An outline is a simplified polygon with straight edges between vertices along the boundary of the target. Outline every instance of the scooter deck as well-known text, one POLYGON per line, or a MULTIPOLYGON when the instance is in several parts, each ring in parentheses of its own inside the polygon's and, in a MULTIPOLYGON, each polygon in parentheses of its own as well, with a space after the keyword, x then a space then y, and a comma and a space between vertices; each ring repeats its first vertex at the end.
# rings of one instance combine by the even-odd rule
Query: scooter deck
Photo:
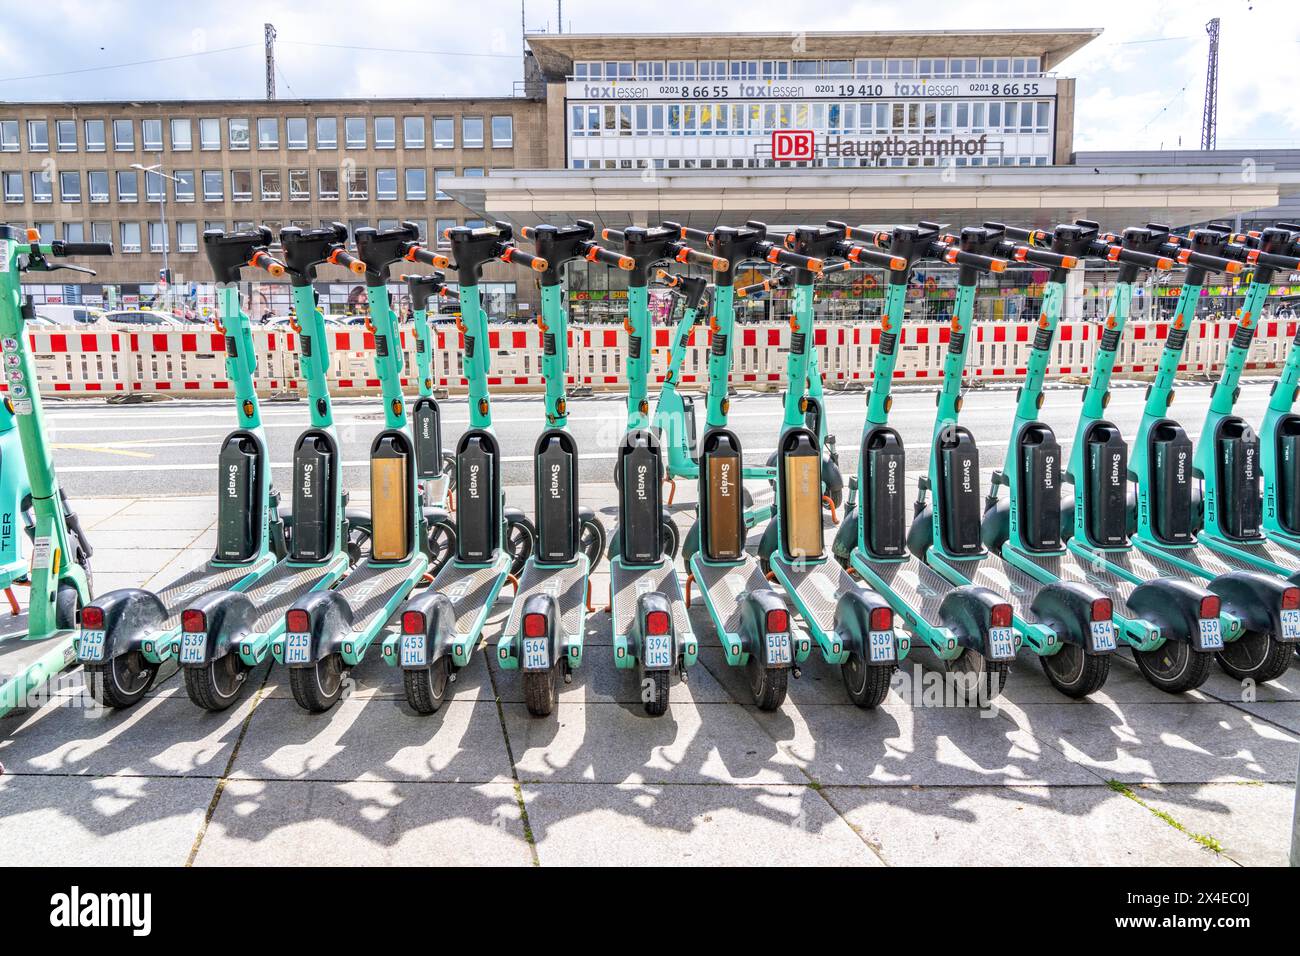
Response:
POLYGON ((1253 539, 1246 541, 1217 538, 1204 534, 1200 539, 1202 543, 1227 560, 1242 560, 1249 563, 1249 569, 1264 571, 1266 573, 1279 573, 1290 576, 1300 571, 1300 555, 1280 544, 1268 538, 1253 539), (1277 571, 1264 566, 1264 564, 1273 565, 1277 571))
POLYGON ((241 585, 250 585, 275 566, 275 557, 269 554, 251 564, 235 566, 218 565, 211 561, 188 572, 169 584, 156 594, 169 615, 159 628, 163 631, 179 628, 181 612, 199 598, 218 590, 246 590, 241 585))
POLYGON ((704 562, 697 553, 691 561, 691 570, 720 636, 733 638, 739 634, 743 609, 742 598, 745 594, 759 590, 772 590, 756 559, 747 554, 743 555, 739 564, 717 565, 704 562))
POLYGON ((377 563, 367 559, 357 566, 338 588, 338 593, 347 601, 353 612, 353 623, 351 629, 353 634, 376 631, 387 622, 374 620, 378 615, 383 614, 396 593, 403 599, 413 589, 416 581, 427 565, 423 555, 419 555, 399 564, 377 563))
POLYGON ((824 636, 834 632, 836 610, 839 594, 859 586, 836 561, 827 559, 818 563, 790 562, 778 553, 771 557, 770 566, 792 597, 805 620, 824 636))
POLYGON ((1134 539, 1135 546, 1147 556, 1152 565, 1160 569, 1160 576, 1186 576, 1189 572, 1205 578, 1213 578, 1225 573, 1240 570, 1259 570, 1245 559, 1233 562, 1202 545, 1182 548, 1165 548, 1141 539, 1134 539))
POLYGON ((431 585, 433 589, 446 595, 451 602, 455 616, 455 632, 458 639, 465 639, 477 635, 490 612, 510 565, 510 556, 500 551, 495 562, 488 565, 465 565, 452 560, 441 569, 431 585))
POLYGON ((581 637, 586 615, 587 582, 589 566, 587 556, 580 553, 573 565, 541 566, 530 560, 526 563, 504 632, 508 638, 517 637, 521 628, 524 604, 533 594, 551 594, 556 600, 560 609, 560 632, 567 637, 581 637))
POLYGON ((1125 618, 1135 618, 1127 605, 1127 599, 1139 585, 1138 579, 1143 582, 1169 576, 1134 548, 1123 551, 1088 551, 1089 557, 1073 550, 1062 556, 1029 555, 1019 551, 1016 556, 1031 562, 1055 579, 1091 585, 1111 599, 1113 613, 1125 618))
MULTIPOLYGON (((29 706, 28 693, 76 662, 75 638, 78 632, 71 630, 59 631, 45 638, 30 640, 26 632, 27 614, 21 614, 3 623, 4 632, 0 637, 0 717, 13 709, 29 706)), ((30 700, 34 707, 40 701, 30 700)))
POLYGON ((346 557, 339 555, 328 564, 300 565, 282 561, 244 592, 259 612, 251 628, 255 634, 264 634, 283 626, 285 612, 300 598, 321 586, 330 586, 346 569, 346 557))
POLYGON ((626 638, 631 632, 637 609, 637 600, 641 593, 661 593, 670 601, 674 632, 681 638, 693 637, 693 631, 673 563, 662 559, 658 564, 644 567, 624 565, 618 558, 611 563, 611 599, 614 635, 619 638, 626 638))
POLYGON ((972 585, 986 588, 1009 599, 1017 617, 1029 624, 1038 624, 1038 619, 1032 608, 1033 601, 1045 583, 1008 561, 999 554, 990 554, 977 561, 952 562, 949 566, 972 585))
POLYGON ((869 572, 868 583, 875 583, 870 578, 874 578, 895 598, 927 623, 936 626, 940 624, 939 609, 945 597, 954 589, 955 585, 932 568, 909 555, 904 561, 884 561, 877 563, 865 563, 869 572))

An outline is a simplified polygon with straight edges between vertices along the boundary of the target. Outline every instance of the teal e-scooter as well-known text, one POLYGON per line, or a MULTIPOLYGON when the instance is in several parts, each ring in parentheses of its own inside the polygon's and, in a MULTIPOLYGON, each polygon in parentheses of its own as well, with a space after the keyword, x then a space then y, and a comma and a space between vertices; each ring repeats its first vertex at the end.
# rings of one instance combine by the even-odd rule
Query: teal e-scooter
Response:
MULTIPOLYGON (((418 382, 418 395, 411 404, 410 414, 415 442, 417 476, 422 504, 425 508, 443 509, 454 506, 454 457, 443 450, 440 405, 434 393, 433 349, 436 338, 430 323, 430 315, 438 315, 438 302, 457 299, 455 293, 448 289, 444 272, 434 272, 430 274, 412 274, 404 276, 411 302, 416 340, 416 370, 418 382)), ((408 250, 406 257, 411 261, 418 261, 415 250, 408 250)))

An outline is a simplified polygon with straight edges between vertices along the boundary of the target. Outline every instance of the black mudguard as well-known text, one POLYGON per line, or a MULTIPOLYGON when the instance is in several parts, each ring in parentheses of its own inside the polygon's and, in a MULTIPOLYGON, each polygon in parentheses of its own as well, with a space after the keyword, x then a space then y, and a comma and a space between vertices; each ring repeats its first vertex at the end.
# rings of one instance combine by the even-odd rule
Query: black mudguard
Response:
MULTIPOLYGON (((743 651, 752 656, 757 655, 765 667, 788 667, 790 662, 773 662, 768 656, 766 618, 768 612, 774 610, 786 610, 786 606, 780 597, 771 588, 759 588, 740 596, 741 612, 739 635, 743 651)), ((793 651, 793 636, 791 642, 793 651)))
POLYGON ((638 659, 644 667, 645 638, 646 634, 645 622, 649 614, 654 611, 662 611, 669 616, 669 634, 672 644, 671 656, 672 664, 669 670, 676 670, 681 650, 672 617, 671 603, 665 594, 658 592, 646 592, 638 596, 636 612, 633 619, 630 639, 638 659))
POLYGON ((259 613, 245 593, 221 590, 204 594, 185 609, 201 611, 205 616, 207 625, 205 657, 203 663, 188 666, 201 667, 214 660, 220 659, 238 648, 239 641, 250 633, 259 613))
POLYGON ((562 658, 560 629, 561 611, 556 595, 544 593, 535 593, 528 596, 525 600, 520 618, 521 624, 519 653, 520 657, 520 671, 526 670, 523 665, 523 653, 522 642, 524 638, 522 631, 522 623, 529 614, 542 614, 546 620, 546 635, 549 666, 544 669, 533 669, 540 671, 547 670, 562 658))
POLYGON ((1038 592, 1031 605, 1031 610, 1039 621, 1051 629, 1061 641, 1079 646, 1087 653, 1096 653, 1091 637, 1092 607, 1095 601, 1106 599, 1106 595, 1090 585, 1071 581, 1057 581, 1043 586, 1038 592))
POLYGON ((1220 575, 1208 582, 1208 589, 1220 597, 1222 608, 1245 622, 1247 628, 1255 632, 1268 634, 1278 640, 1282 640, 1282 631, 1280 615, 1283 595, 1287 589, 1296 586, 1291 579, 1286 579, 1260 572, 1248 571, 1235 571, 1220 575))
POLYGON ((139 651, 147 638, 158 636, 169 615, 161 600, 152 592, 136 588, 125 588, 112 591, 94 598, 89 604, 103 610, 105 637, 102 663, 132 651, 139 651))
POLYGON ((343 596, 331 589, 310 593, 297 600, 289 610, 302 610, 307 612, 310 624, 312 660, 306 664, 295 664, 289 666, 310 666, 334 653, 339 653, 351 629, 353 618, 352 608, 343 596))
MULTIPOLYGON (((834 633, 842 646, 849 648, 864 662, 870 664, 870 651, 867 642, 870 631, 870 620, 872 612, 880 608, 889 608, 888 603, 872 589, 857 587, 846 591, 838 597, 834 617, 834 633)), ((888 662, 876 662, 874 666, 895 666, 896 660, 888 662)))
POLYGON ((1210 592, 1198 584, 1175 578, 1160 578, 1139 584, 1126 600, 1129 610, 1138 617, 1156 624, 1165 639, 1199 645, 1201 600, 1210 592))
POLYGON ((409 611, 420 612, 425 618, 425 659, 423 663, 403 664, 399 654, 398 664, 405 670, 424 670, 432 666, 438 658, 448 654, 451 641, 455 633, 455 613, 453 603, 445 594, 430 589, 426 589, 402 605, 398 615, 399 623, 409 611))
POLYGON ((945 596, 940 605, 939 616, 941 623, 953 632, 959 644, 987 657, 991 657, 988 639, 991 626, 991 612, 995 606, 1007 603, 1003 598, 988 588, 972 585, 966 585, 954 589, 945 596))

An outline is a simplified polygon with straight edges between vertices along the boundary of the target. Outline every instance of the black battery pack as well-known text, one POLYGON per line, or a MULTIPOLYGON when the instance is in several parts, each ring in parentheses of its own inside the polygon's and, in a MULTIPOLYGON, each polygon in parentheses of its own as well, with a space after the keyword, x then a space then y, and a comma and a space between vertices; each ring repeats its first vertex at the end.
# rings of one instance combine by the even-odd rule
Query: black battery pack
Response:
POLYGON ((1161 421, 1152 430, 1150 440, 1151 481, 1150 486, 1150 509, 1152 530, 1160 541, 1171 544, 1185 544, 1193 541, 1192 515, 1193 444, 1179 424, 1170 421, 1161 421))
POLYGON ((292 551, 294 560, 307 562, 324 560, 333 550, 334 520, 334 475, 335 451, 329 439, 323 434, 309 432, 301 438, 294 452, 293 519, 292 551))
POLYGON ((501 531, 498 446, 490 433, 480 430, 470 430, 463 435, 457 449, 457 470, 458 505, 456 514, 458 559, 467 563, 487 563, 491 561, 497 548, 501 531))
POLYGON ((1230 418, 1222 422, 1217 435, 1216 477, 1219 489, 1218 504, 1220 524, 1228 535, 1238 538, 1255 538, 1261 535, 1262 499, 1259 464, 1260 442, 1258 434, 1242 419, 1230 418))
POLYGON ((1019 497, 1013 504, 1018 510, 1018 523, 1022 542, 1029 550, 1043 552, 1060 550, 1061 449, 1050 427, 1040 423, 1035 423, 1023 429, 1019 437, 1020 448, 1019 497))
POLYGON ((535 449, 535 509, 538 539, 538 559, 547 563, 570 563, 576 558, 579 536, 577 513, 577 449, 572 437, 561 430, 549 430, 541 436, 535 449))
POLYGON ((1291 416, 1279 421, 1277 443, 1277 472, 1276 479, 1278 516, 1281 523, 1286 529, 1294 533, 1300 533, 1300 417, 1291 416))
POLYGON ((744 553, 746 534, 743 500, 743 458, 738 438, 730 431, 718 428, 709 430, 705 435, 701 457, 700 484, 702 544, 706 558, 717 561, 737 561, 744 553))
POLYGON ((662 462, 658 441, 649 430, 637 429, 627 433, 619 454, 619 516, 620 554, 625 564, 644 565, 657 563, 663 554, 662 508, 661 501, 662 462))
POLYGON ((262 465, 260 451, 256 439, 247 433, 237 432, 228 437, 219 454, 217 543, 215 557, 222 561, 244 561, 250 559, 258 549, 262 506, 260 469, 262 465))
POLYGON ((1088 472, 1083 478, 1085 517, 1085 524, 1091 543, 1103 547, 1119 547, 1127 543, 1127 445, 1119 429, 1103 421, 1089 431, 1086 442, 1085 466, 1088 472))
POLYGON ((882 557, 899 557, 905 553, 907 526, 906 522, 905 475, 906 452, 898 433, 893 428, 876 428, 865 437, 862 453, 864 464, 865 482, 862 492, 864 506, 860 513, 863 523, 864 541, 872 555, 882 557))
POLYGON ((415 400, 412 410, 417 477, 421 479, 431 479, 439 477, 442 472, 442 443, 440 409, 436 400, 428 396, 423 396, 415 400))
POLYGON ((698 456, 699 450, 695 411, 695 400, 693 396, 687 395, 680 396, 683 405, 685 437, 690 457, 695 460, 698 456))
POLYGON ((982 550, 981 531, 982 509, 980 495, 980 471, 978 448, 970 431, 958 425, 948 429, 939 439, 940 489, 943 511, 941 524, 944 547, 952 554, 977 554, 982 550))

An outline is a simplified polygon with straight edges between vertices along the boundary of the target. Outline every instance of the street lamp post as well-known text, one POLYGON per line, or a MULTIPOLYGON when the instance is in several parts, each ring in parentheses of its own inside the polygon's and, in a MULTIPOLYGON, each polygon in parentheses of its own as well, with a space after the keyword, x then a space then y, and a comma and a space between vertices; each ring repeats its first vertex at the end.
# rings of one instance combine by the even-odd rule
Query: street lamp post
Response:
MULTIPOLYGON (((166 294, 170 296, 171 286, 171 278, 169 266, 169 241, 166 217, 166 191, 165 186, 160 189, 159 199, 162 255, 163 266, 160 278, 164 278, 167 285, 166 294)), ((179 178, 163 171, 161 162, 150 166, 134 163, 130 167, 145 172, 145 185, 147 194, 148 182, 148 174, 152 173, 173 182, 181 182, 179 178)))

